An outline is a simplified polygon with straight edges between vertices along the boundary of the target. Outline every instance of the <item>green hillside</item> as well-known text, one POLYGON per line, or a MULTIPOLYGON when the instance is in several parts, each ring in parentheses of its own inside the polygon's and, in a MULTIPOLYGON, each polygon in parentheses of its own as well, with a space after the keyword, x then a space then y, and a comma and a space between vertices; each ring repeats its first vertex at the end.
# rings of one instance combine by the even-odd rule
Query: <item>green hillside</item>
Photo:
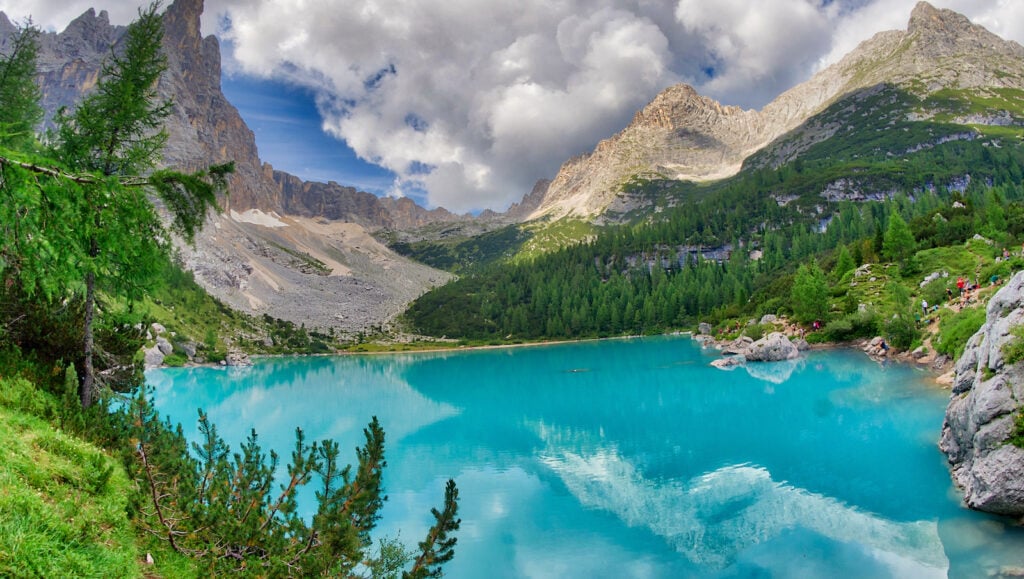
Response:
POLYGON ((844 271, 834 270, 841 253, 847 252, 854 266, 892 264, 888 277, 903 284, 909 297, 920 302, 920 278, 934 271, 988 280, 994 275, 1004 279, 1019 262, 995 260, 1004 247, 1019 248, 1024 235, 1024 147, 1021 142, 1024 105, 1015 91, 976 92, 944 91, 924 99, 897 87, 881 86, 846 97, 750 159, 738 176, 708 184, 635 178, 624 186, 622 194, 645 200, 643 211, 617 217, 627 224, 600 228, 564 247, 481 268, 419 298, 409 309, 404 320, 414 332, 473 341, 556 339, 659 332, 691 328, 700 320, 719 324, 769 314, 792 315, 793 280, 799 266, 812 264, 827 274, 831 300, 823 322, 838 321, 868 307, 875 321, 860 333, 886 333, 879 321, 899 312, 891 297, 866 295, 863 286, 850 286, 844 271), (886 247, 885 239, 895 216, 910 227, 912 236, 901 250, 886 247), (954 124, 965 115, 976 121, 988 114, 1004 119, 998 127, 954 124), (799 156, 774 165, 781 151, 803 149, 799 156), (977 233, 988 241, 968 243, 977 233), (823 127, 833 127, 824 139, 823 127))

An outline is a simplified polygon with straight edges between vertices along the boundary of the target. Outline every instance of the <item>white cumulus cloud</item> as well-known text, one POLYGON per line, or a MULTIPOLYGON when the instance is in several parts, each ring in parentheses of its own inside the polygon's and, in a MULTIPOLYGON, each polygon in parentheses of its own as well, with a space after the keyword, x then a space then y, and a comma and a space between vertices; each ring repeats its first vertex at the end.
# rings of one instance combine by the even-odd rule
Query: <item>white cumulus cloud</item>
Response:
MULTIPOLYGON (((758 108, 881 30, 904 28, 916 0, 521 0, 515 3, 460 0, 206 0, 204 32, 218 34, 224 42, 227 73, 273 78, 301 85, 315 92, 324 131, 347 142, 363 159, 390 169, 397 175, 392 193, 426 195, 427 203, 457 211, 504 207, 522 197, 538 178, 553 177, 559 165, 572 155, 590 151, 598 141, 622 129, 640 107, 669 85, 682 81, 725 103, 758 108)), ((1019 0, 935 0, 935 6, 955 9, 1004 37, 1024 41, 1024 3, 1019 0)), ((93 4, 94 0, 0 0, 0 9, 16 19, 31 14, 43 28, 58 29, 93 4)), ((126 24, 145 1, 108 0, 106 8, 114 24, 126 24)))

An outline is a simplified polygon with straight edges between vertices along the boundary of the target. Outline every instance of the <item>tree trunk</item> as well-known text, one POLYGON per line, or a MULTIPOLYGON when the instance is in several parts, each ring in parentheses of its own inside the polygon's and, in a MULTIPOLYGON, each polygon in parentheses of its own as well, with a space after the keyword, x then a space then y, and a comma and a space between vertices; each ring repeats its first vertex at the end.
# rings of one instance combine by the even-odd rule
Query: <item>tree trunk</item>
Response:
POLYGON ((91 406, 95 384, 93 361, 94 340, 92 328, 95 305, 95 274, 91 271, 86 274, 86 291, 84 327, 84 378, 80 390, 80 398, 83 409, 91 406))

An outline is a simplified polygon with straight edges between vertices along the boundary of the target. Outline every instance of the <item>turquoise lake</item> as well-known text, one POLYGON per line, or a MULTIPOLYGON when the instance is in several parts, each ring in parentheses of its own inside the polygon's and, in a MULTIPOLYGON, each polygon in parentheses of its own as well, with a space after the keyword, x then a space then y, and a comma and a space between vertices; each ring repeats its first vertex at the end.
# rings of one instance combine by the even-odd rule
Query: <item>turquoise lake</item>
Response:
MULTIPOLYGON (((205 409, 233 450, 255 428, 265 449, 273 448, 287 461, 298 425, 310 440, 330 437, 340 442, 350 462, 370 418, 377 415, 386 432, 385 505, 378 535, 396 535, 413 548, 431 523, 430 507, 440 507, 445 480, 455 478, 459 488, 461 525, 455 559, 445 567, 447 577, 981 577, 1004 568, 1024 567, 1024 532, 1003 520, 963 509, 937 442, 949 393, 931 383, 927 374, 904 365, 879 365, 856 351, 811 352, 799 360, 722 371, 708 366, 717 353, 703 350, 686 337, 657 337, 477 351, 358 356, 259 359, 252 368, 185 368, 148 371, 158 408, 195 439, 197 408, 205 409)), ((312 489, 304 502, 312 511, 312 489)))

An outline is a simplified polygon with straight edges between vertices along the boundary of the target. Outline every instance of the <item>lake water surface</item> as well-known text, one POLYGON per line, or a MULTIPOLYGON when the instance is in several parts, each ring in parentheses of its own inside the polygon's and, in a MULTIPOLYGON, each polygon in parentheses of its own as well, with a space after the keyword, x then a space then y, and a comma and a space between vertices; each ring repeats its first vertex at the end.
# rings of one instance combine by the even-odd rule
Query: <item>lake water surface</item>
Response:
MULTIPOLYGON (((1024 533, 1001 520, 962 508, 937 442, 949 393, 930 384, 927 375, 903 365, 880 366, 856 351, 811 352, 799 360, 720 371, 707 365, 715 357, 687 338, 663 337, 477 351, 363 356, 260 359, 250 368, 197 368, 148 371, 158 408, 195 439, 197 408, 205 409, 233 450, 255 427, 264 447, 289 458, 297 425, 313 440, 330 437, 340 442, 351 462, 369 418, 377 415, 386 432, 386 502, 378 534, 396 535, 413 548, 432 522, 430 507, 441 507, 445 480, 453 477, 459 486, 461 527, 454 561, 444 568, 448 577, 975 577, 1024 565, 1024 533)), ((304 504, 312 513, 311 488, 304 504)))

